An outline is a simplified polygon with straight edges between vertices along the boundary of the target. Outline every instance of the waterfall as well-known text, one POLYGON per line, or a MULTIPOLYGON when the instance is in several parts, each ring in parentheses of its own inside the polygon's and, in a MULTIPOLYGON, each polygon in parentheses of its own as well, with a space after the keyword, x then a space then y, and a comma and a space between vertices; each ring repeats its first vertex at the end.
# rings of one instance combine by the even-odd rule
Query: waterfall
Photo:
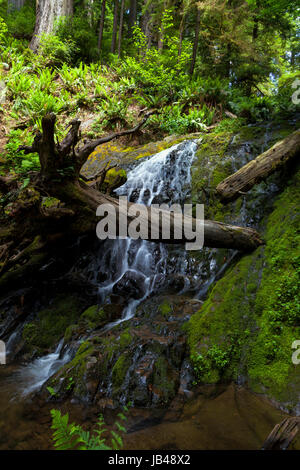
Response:
POLYGON ((71 355, 69 350, 66 350, 62 355, 62 351, 64 340, 62 339, 56 349, 55 352, 42 357, 35 360, 31 363, 24 367, 21 367, 16 373, 13 378, 16 383, 20 383, 21 386, 19 387, 22 391, 22 395, 26 396, 37 390, 39 390, 46 381, 61 367, 71 359, 71 355))
MULTIPOLYGON (((123 320, 131 318, 137 305, 154 291, 164 282, 167 272, 168 249, 166 245, 142 240, 135 240, 127 239, 108 240, 103 244, 98 262, 98 266, 103 272, 104 281, 99 283, 99 295, 102 303, 112 294, 126 297, 128 304, 123 313, 123 320)), ((197 147, 196 141, 185 141, 159 153, 142 162, 129 172, 127 182, 114 192, 119 196, 126 196, 130 202, 147 205, 164 203, 171 204, 175 203, 183 204, 189 192, 191 180, 190 169, 197 147)))

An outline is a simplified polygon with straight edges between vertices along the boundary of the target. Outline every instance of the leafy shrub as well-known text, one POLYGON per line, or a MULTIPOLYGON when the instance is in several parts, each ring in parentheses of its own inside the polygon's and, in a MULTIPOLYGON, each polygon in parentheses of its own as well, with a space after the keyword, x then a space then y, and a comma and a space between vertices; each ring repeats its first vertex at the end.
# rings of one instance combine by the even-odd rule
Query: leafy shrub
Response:
POLYGON ((77 51, 77 49, 73 40, 69 38, 65 40, 63 40, 58 36, 54 34, 49 34, 43 33, 40 38, 40 46, 39 50, 40 54, 44 59, 47 65, 55 66, 59 66, 65 63, 71 64, 77 51))
POLYGON ((6 36, 8 29, 6 24, 3 18, 1 16, 0 18, 0 45, 3 42, 6 36))
POLYGON ((200 131, 206 128, 206 125, 210 125, 213 121, 215 110, 213 109, 209 109, 206 105, 189 109, 188 113, 183 113, 183 105, 178 104, 174 104, 171 106, 165 106, 160 114, 156 115, 151 118, 152 125, 156 126, 164 132, 174 134, 181 134, 200 131))
POLYGON ((273 110, 273 104, 269 97, 259 97, 255 96, 251 97, 239 96, 229 103, 232 110, 235 113, 239 116, 247 119, 252 122, 268 119, 273 110))
POLYGON ((30 40, 32 36, 34 30, 35 24, 35 9, 34 2, 27 1, 23 7, 19 10, 14 10, 10 12, 7 16, 7 23, 9 32, 16 38, 22 39, 26 39, 30 40))
POLYGON ((72 42, 74 45, 74 62, 77 63, 82 61, 87 62, 91 62, 99 59, 99 53, 97 43, 97 37, 94 30, 91 27, 86 17, 81 15, 74 15, 73 19, 67 18, 61 18, 56 25, 56 34, 62 42, 72 42))
POLYGON ((16 129, 11 129, 8 142, 5 147, 5 153, 2 155, 11 169, 12 165, 14 169, 17 173, 26 173, 27 171, 38 170, 40 169, 39 157, 35 154, 31 154, 25 155, 24 152, 17 152, 19 146, 24 145, 31 145, 33 141, 33 136, 29 129, 24 130, 16 129))
POLYGON ((39 118, 51 112, 57 114, 63 109, 64 105, 59 98, 40 90, 34 90, 32 94, 26 99, 21 99, 17 98, 14 104, 13 109, 15 113, 14 117, 18 118, 20 114, 21 115, 26 118, 29 118, 33 123, 39 118))
MULTIPOLYGON (((276 112, 283 114, 288 114, 295 111, 300 108, 300 105, 293 103, 292 96, 296 90, 293 86, 297 79, 300 80, 300 76, 299 72, 289 72, 284 74, 279 78, 278 83, 278 88, 275 94, 274 99, 274 103, 276 107, 276 112)), ((296 87, 299 89, 299 86, 296 87)))
POLYGON ((173 36, 169 33, 173 25, 170 14, 170 10, 166 10, 163 15, 162 24, 164 31, 164 43, 165 47, 163 51, 158 51, 155 47, 148 48, 146 35, 142 32, 139 26, 135 26, 133 32, 134 44, 137 52, 136 57, 127 57, 117 69, 121 75, 128 77, 133 77, 136 83, 144 89, 148 94, 165 93, 174 97, 174 83, 178 84, 185 73, 186 69, 191 57, 191 45, 188 41, 183 43, 180 57, 178 57, 178 52, 179 40, 177 36, 173 36))

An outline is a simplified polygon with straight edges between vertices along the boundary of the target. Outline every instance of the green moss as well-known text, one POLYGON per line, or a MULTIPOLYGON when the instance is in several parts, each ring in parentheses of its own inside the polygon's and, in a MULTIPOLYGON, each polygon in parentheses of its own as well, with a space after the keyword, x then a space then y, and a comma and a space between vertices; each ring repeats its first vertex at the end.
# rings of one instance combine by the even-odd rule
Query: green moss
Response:
POLYGON ((154 374, 153 379, 153 392, 158 395, 158 400, 163 403, 168 403, 175 396, 178 384, 175 383, 174 379, 175 378, 171 376, 167 359, 160 355, 155 362, 154 374))
POLYGON ((79 304, 76 298, 72 297, 59 296, 50 307, 39 312, 36 319, 29 324, 25 325, 23 332, 23 338, 26 342, 25 348, 29 351, 37 350, 41 353, 46 350, 56 345, 59 340, 64 336, 67 327, 71 324, 75 323, 79 316, 80 309, 79 304))
POLYGON ((120 388, 124 381, 126 376, 127 371, 130 365, 130 359, 128 355, 124 354, 118 358, 118 359, 114 365, 112 371, 112 381, 114 388, 114 393, 118 394, 118 389, 120 388))
POLYGON ((159 306, 159 310, 162 315, 162 316, 166 317, 171 313, 172 309, 172 308, 169 302, 165 299, 161 305, 159 306))
POLYGON ((299 226, 300 218, 299 214, 300 196, 299 192, 300 172, 298 171, 275 203, 273 212, 266 221, 266 227, 264 235, 266 246, 258 248, 253 254, 245 256, 217 282, 200 310, 190 320, 186 326, 191 356, 199 381, 206 382, 213 382, 236 379, 241 374, 248 377, 250 385, 254 390, 267 393, 274 398, 281 401, 292 400, 297 401, 300 387, 290 387, 289 383, 295 384, 294 367, 291 359, 292 351, 291 346, 293 341, 300 338, 299 320, 300 316, 300 285, 299 226))
POLYGON ((61 368, 51 381, 51 386, 56 392, 58 398, 72 392, 78 397, 84 397, 86 394, 86 389, 85 376, 87 369, 87 363, 90 357, 94 352, 94 347, 92 343, 88 341, 84 341, 80 346, 73 360, 71 361, 61 368))
POLYGON ((127 174, 125 170, 121 168, 111 168, 106 174, 105 179, 103 185, 103 189, 107 191, 107 190, 112 191, 118 187, 124 184, 127 180, 127 174))
POLYGON ((102 323, 106 320, 106 315, 103 309, 100 309, 98 305, 94 305, 85 310, 80 317, 80 320, 85 322, 88 324, 89 328, 94 328, 98 325, 102 323))
POLYGON ((132 344, 132 339, 133 339, 130 333, 130 331, 128 327, 121 335, 119 341, 119 346, 121 350, 123 350, 130 346, 131 342, 132 344))

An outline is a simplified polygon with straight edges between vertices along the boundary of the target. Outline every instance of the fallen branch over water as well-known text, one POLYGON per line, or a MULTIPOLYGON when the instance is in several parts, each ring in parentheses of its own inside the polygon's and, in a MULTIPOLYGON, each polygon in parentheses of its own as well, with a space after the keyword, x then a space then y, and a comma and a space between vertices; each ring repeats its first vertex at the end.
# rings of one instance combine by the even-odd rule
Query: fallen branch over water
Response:
MULTIPOLYGON (((97 206, 109 204, 114 208, 116 215, 116 236, 121 215, 127 227, 134 218, 123 211, 118 199, 113 198, 86 184, 80 177, 80 170, 92 151, 100 144, 124 135, 133 134, 143 126, 148 119, 149 114, 137 125, 132 129, 120 132, 85 143, 80 147, 79 121, 75 120, 70 123, 70 129, 63 142, 55 142, 54 134, 56 117, 53 113, 43 117, 42 124, 43 132, 37 134, 32 146, 23 146, 18 149, 29 153, 38 152, 41 167, 41 171, 32 175, 30 185, 24 190, 26 193, 23 198, 12 205, 11 212, 14 223, 11 227, 2 227, 2 245, 6 244, 9 248, 4 250, 3 258, 0 262, 1 274, 6 273, 14 277, 12 270, 17 263, 17 269, 22 277, 26 276, 26 268, 33 271, 39 262, 44 260, 44 255, 47 251, 47 246, 66 235, 77 236, 94 232, 99 219, 96 215, 97 206), (59 200, 59 208, 42 208, 42 198, 50 196, 59 200), (24 243, 25 237, 28 243, 24 243)), ((253 229, 234 226, 213 221, 204 220, 204 246, 252 251, 263 243, 258 233, 253 229)), ((145 239, 158 242, 183 244, 194 241, 189 235, 195 233, 197 221, 190 217, 191 227, 187 235, 183 225, 174 214, 167 211, 160 211, 160 216, 153 221, 153 207, 141 206, 145 223, 148 229, 145 239), (167 216, 170 221, 170 237, 165 237, 163 230, 164 223, 167 216), (174 225, 181 225, 182 236, 175 235, 174 225), (152 236, 153 222, 155 226, 156 237, 152 236)), ((132 204, 128 203, 129 212, 132 204)))
POLYGON ((285 165, 294 158, 300 155, 300 128, 283 140, 277 143, 272 147, 244 166, 235 173, 227 178, 218 185, 216 189, 217 193, 223 201, 231 201, 248 191, 256 184, 267 178, 270 175, 285 165))

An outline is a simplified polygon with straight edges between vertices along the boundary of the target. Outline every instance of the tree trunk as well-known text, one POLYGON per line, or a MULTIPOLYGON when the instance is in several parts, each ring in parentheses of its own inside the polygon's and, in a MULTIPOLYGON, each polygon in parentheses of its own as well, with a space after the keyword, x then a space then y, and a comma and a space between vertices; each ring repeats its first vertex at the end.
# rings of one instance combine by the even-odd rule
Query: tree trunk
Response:
POLYGON ((115 0, 114 3, 114 10, 113 29, 112 36, 111 49, 111 53, 115 54, 116 48, 117 35, 118 19, 119 1, 120 0, 115 0))
POLYGON ((102 49, 102 45, 104 26, 105 19, 106 5, 106 0, 102 0, 101 13, 100 23, 98 41, 98 49, 100 50, 102 49))
POLYGON ((147 45, 148 49, 151 47, 152 41, 151 21, 151 13, 152 11, 151 4, 147 5, 149 0, 145 0, 144 5, 144 7, 142 19, 142 30, 145 35, 147 39, 147 45))
POLYGON ((121 55, 122 43, 123 31, 124 13, 125 4, 125 0, 121 0, 121 6, 120 17, 119 28, 118 47, 118 56, 120 59, 121 55))
POLYGON ((128 34, 130 38, 133 36, 133 29, 136 23, 137 19, 137 0, 130 0, 130 4, 129 19, 128 23, 129 29, 128 34))
POLYGON ((192 59, 190 69, 190 75, 193 75, 196 61, 198 48, 199 39, 200 29, 200 23, 201 13, 199 8, 197 6, 197 13, 195 31, 195 35, 193 47, 192 59))
POLYGON ((94 0, 86 0, 85 3, 85 9, 87 13, 88 21, 91 28, 93 27, 94 23, 94 0))
POLYGON ((19 10, 24 6, 25 2, 25 0, 8 0, 7 5, 7 11, 10 12, 14 11, 15 10, 19 10))
POLYGON ((31 42, 29 46, 32 50, 36 51, 39 47, 40 35, 43 33, 49 34, 53 32, 55 20, 60 17, 70 17, 73 13, 73 0, 39 0, 37 4, 36 21, 34 33, 31 42))
POLYGON ((256 184, 267 178, 271 174, 283 167, 286 163, 300 154, 300 130, 297 130, 283 140, 277 143, 267 151, 260 155, 255 159, 251 161, 235 173, 227 178, 218 185, 216 189, 218 194, 222 200, 227 201, 233 200, 239 197, 239 195, 251 189, 256 184))
POLYGON ((182 46, 184 33, 185 23, 185 15, 183 12, 181 22, 180 21, 179 33, 179 43, 178 54, 178 58, 180 58, 182 53, 182 46))

